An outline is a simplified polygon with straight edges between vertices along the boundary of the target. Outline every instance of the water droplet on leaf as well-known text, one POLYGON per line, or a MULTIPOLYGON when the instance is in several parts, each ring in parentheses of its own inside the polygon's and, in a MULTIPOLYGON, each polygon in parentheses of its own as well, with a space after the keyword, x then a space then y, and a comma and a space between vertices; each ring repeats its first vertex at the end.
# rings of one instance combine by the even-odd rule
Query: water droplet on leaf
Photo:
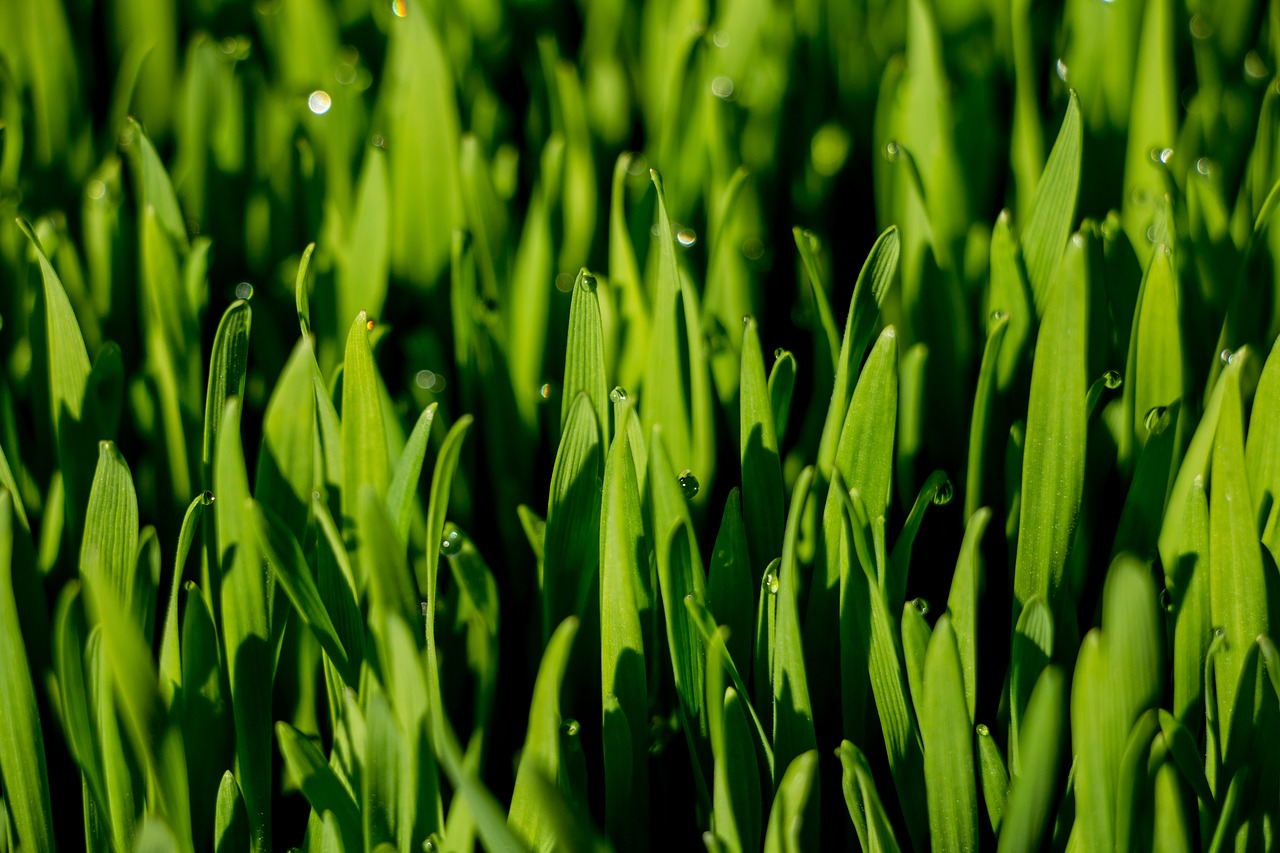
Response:
POLYGON ((691 247, 696 243, 697 237, 693 229, 685 227, 680 229, 676 235, 677 240, 683 247, 691 247))
POLYGON ((573 737, 578 735, 580 730, 580 725, 576 719, 568 718, 563 721, 561 725, 561 731, 568 736, 573 737))
POLYGON ((597 288, 598 284, 596 276, 590 273, 584 273, 582 276, 582 285, 587 292, 595 292, 597 288))
POLYGON ((683 493, 685 499, 690 500, 698 494, 700 487, 699 481, 690 469, 684 469, 678 477, 678 481, 683 493))
POLYGON ((550 383, 544 383, 539 390, 539 394, 541 398, 545 400, 549 398, 551 393, 551 387, 550 383))
POLYGON ((1119 388, 1122 383, 1122 376, 1117 370, 1109 370, 1104 373, 1103 378, 1105 387, 1112 390, 1119 388))
POLYGON ((253 285, 248 282, 241 282, 236 285, 235 292, 236 298, 239 299, 248 300, 252 298, 254 291, 253 285))
POLYGON ((764 575, 762 581, 762 587, 769 595, 776 595, 779 591, 780 587, 780 583, 777 571, 774 566, 770 566, 764 575))
POLYGON ((316 90, 311 93, 308 99, 308 106, 311 112, 317 115, 322 115, 327 113, 330 109, 332 105, 332 100, 329 94, 322 90, 316 90))
POLYGON ((988 726, 981 723, 976 726, 976 730, 977 734, 981 737, 990 737, 990 732, 988 726))
POLYGON ((625 389, 620 386, 615 386, 610 393, 610 398, 612 402, 619 403, 627 400, 627 393, 625 389))
POLYGON ((1157 435, 1163 432, 1168 424, 1167 407, 1163 406, 1156 406, 1149 410, 1144 419, 1144 425, 1149 435, 1157 435))
POLYGON ((932 499, 932 504, 940 506, 948 504, 952 499, 954 495, 954 487, 950 480, 944 480, 937 488, 932 499))
POLYGON ((912 602, 913 607, 923 616, 927 616, 929 612, 929 604, 925 599, 917 597, 912 602))

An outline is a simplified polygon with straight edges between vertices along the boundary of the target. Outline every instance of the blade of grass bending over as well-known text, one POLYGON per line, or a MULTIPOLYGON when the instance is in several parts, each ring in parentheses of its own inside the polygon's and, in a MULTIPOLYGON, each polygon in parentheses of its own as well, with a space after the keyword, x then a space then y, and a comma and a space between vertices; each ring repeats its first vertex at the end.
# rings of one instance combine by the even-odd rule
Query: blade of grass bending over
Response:
POLYGON ((13 584, 13 560, 16 531, 13 497, 7 489, 0 487, 0 691, 6 698, 6 711, 0 717, 0 772, 5 782, 5 796, 12 814, 18 842, 36 853, 53 850, 55 846, 49 786, 40 716, 26 650, 21 633, 13 584))
POLYGON ((313 241, 307 245, 300 258, 295 278, 295 308, 302 338, 307 338, 311 332, 310 303, 310 289, 314 278, 311 267, 311 261, 316 245, 313 241))
POLYGON ((833 375, 838 368, 841 346, 841 338, 829 300, 826 278, 823 272, 822 260, 820 255, 822 247, 818 237, 812 232, 797 226, 792 229, 794 241, 801 258, 820 325, 822 334, 815 336, 819 344, 818 352, 820 353, 824 342, 832 364, 833 375))
POLYGON ((881 304, 896 275, 900 249, 898 228, 891 226, 881 234, 871 249, 855 283, 836 366, 835 385, 819 445, 817 468, 820 476, 829 481, 831 468, 835 464, 846 415, 864 353, 875 327, 881 304))
MULTIPOLYGON (((1238 354, 1223 372, 1221 381, 1225 386, 1213 447, 1209 526, 1209 574, 1212 623, 1225 629, 1227 641, 1216 662, 1218 719, 1231 721, 1236 704, 1236 692, 1244 655, 1255 637, 1268 633, 1267 587, 1254 514, 1249 495, 1249 483, 1245 463, 1240 375, 1244 359, 1238 354)), ((1234 732, 1222 729, 1222 751, 1225 756, 1232 752, 1231 738, 1234 732)))
POLYGON ((765 375, 763 358, 755 319, 748 317, 744 324, 741 355, 740 402, 740 458, 743 488, 742 507, 752 568, 758 572, 782 552, 784 513, 784 491, 773 412, 765 375))
POLYGON ((1022 476, 1021 507, 1015 568, 1015 614, 1034 596, 1042 596, 1054 607, 1063 579, 1064 568, 1082 496, 1085 458, 1088 331, 1090 290, 1087 236, 1075 234, 1059 267, 1045 309, 1033 363, 1022 476))
POLYGON ((780 768, 789 768, 793 761, 807 751, 816 749, 812 707, 810 700, 799 611, 800 568, 796 553, 800 522, 813 480, 813 467, 806 467, 797 478, 788 512, 779 577, 775 651, 772 676, 774 705, 773 730, 775 785, 781 786, 780 768))
MULTIPOLYGON (((626 428, 618 429, 605 463, 600 532, 600 583, 601 687, 603 700, 604 754, 606 798, 606 825, 615 844, 637 850, 647 847, 648 812, 647 694, 644 641, 636 598, 641 572, 648 572, 640 494, 626 428)), ((617 402, 620 425, 629 411, 629 404, 624 397, 617 402)))
POLYGON ((1051 300, 1051 286, 1069 234, 1074 223, 1080 182, 1082 151, 1082 121, 1078 97, 1072 89, 1059 133, 1037 184, 1035 202, 1022 234, 1021 243, 1028 281, 1038 316, 1044 318, 1051 300))
POLYGON ((57 451, 58 465, 63 474, 66 491, 65 518, 68 530, 74 538, 83 525, 82 508, 87 500, 91 482, 92 452, 85 441, 93 432, 87 423, 86 396, 91 367, 84 341, 72 307, 58 275, 46 256, 30 224, 20 218, 17 223, 32 245, 41 271, 49 391, 50 423, 57 451))
POLYGON ((559 625, 546 646, 531 700, 527 733, 518 768, 508 820, 508 825, 525 844, 540 850, 547 850, 554 846, 553 826, 540 808, 536 781, 531 777, 538 773, 551 780, 558 777, 560 765, 559 730, 561 725, 560 694, 572 644, 578 629, 578 618, 570 617, 559 625))
POLYGON ((693 440, 689 407, 689 367, 700 367, 686 364, 682 355, 683 343, 679 335, 680 317, 684 309, 681 278, 676 258, 671 223, 667 212, 661 176, 654 169, 650 173, 658 195, 657 221, 657 277, 648 363, 644 376, 641 414, 645 432, 650 432, 655 425, 661 425, 670 459, 679 470, 693 465, 693 440))

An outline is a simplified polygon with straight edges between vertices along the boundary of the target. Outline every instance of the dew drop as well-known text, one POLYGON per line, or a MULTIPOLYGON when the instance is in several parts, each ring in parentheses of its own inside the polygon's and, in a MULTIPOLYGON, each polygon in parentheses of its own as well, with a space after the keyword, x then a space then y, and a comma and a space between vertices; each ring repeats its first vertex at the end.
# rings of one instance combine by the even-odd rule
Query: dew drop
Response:
POLYGON ((991 311, 990 320, 997 323, 1006 320, 1008 316, 1006 312, 998 309, 991 311))
POLYGON ((372 145, 377 148, 384 150, 387 148, 387 142, 384 136, 380 134, 375 134, 372 138, 372 145))
POLYGON ((555 285, 558 291, 565 293, 571 292, 574 284, 574 277, 568 273, 559 273, 555 280, 555 285))
POLYGON ((900 156, 900 147, 896 141, 890 141, 885 148, 885 156, 888 161, 892 163, 896 163, 900 156))
POLYGON ((1196 170, 1200 175, 1205 176, 1210 175, 1212 168, 1212 161, 1207 157, 1200 157, 1196 163, 1196 170))
POLYGON ((1220 359, 1224 364, 1229 364, 1232 356, 1232 351, 1228 348, 1224 348, 1220 353, 1220 359))
POLYGON ((372 319, 368 319, 366 323, 366 331, 372 331, 375 327, 375 321, 372 319))
POLYGON ((1219 626, 1214 628, 1214 636, 1217 638, 1226 639, 1227 633, 1224 627, 1219 626))
POLYGON ((332 105, 332 100, 329 94, 322 90, 316 90, 311 93, 308 99, 308 107, 315 115, 322 115, 327 113, 330 109, 332 105))
POLYGON ((1196 13, 1191 17, 1190 24, 1190 30, 1193 37, 1197 39, 1204 40, 1210 38, 1213 33, 1213 27, 1209 20, 1201 13, 1196 13))
POLYGON ((407 4, 406 0, 392 0, 391 7, 391 11, 396 17, 403 18, 407 16, 407 4))
POLYGON ((948 504, 952 499, 954 495, 954 487, 950 480, 944 480, 937 488, 933 496, 932 501, 933 505, 942 506, 948 504))
POLYGON ((92 199, 100 199, 104 197, 106 193, 106 188, 104 182, 97 180, 93 180, 88 184, 87 191, 88 197, 92 199))
POLYGON ((235 294, 238 299, 248 300, 252 298, 254 291, 253 285, 248 282, 241 282, 235 286, 235 294))
POLYGON ((612 402, 619 403, 627 400, 628 396, 626 390, 620 386, 615 386, 610 393, 610 398, 612 402))
POLYGON ((680 229, 676 235, 677 241, 683 246, 687 248, 692 246, 696 243, 697 239, 696 233, 693 229, 685 227, 680 229))
POLYGON ((1159 151, 1159 159, 1162 164, 1168 164, 1174 156, 1174 149, 1165 147, 1159 151))
POLYGON ((1057 58, 1055 66, 1057 75, 1063 82, 1067 81, 1068 68, 1062 58, 1057 58))
POLYGON ((719 48, 726 48, 730 43, 730 34, 724 30, 717 30, 713 35, 712 40, 714 45, 719 48))
POLYGON ((595 292, 597 288, 598 284, 596 276, 590 273, 583 273, 582 278, 582 285, 585 290, 589 292, 595 292))
POLYGON ((749 237, 742 243, 742 254, 749 260, 758 260, 764 254, 764 244, 758 237, 749 237))
POLYGON ((1166 588, 1161 590, 1159 598, 1161 607, 1167 612, 1173 612, 1173 606, 1171 594, 1169 590, 1166 588))
POLYGON ((981 723, 976 726, 976 730, 977 734, 981 737, 990 737, 990 732, 988 726, 981 723))
POLYGON ((436 833, 432 833, 422 844, 424 853, 440 853, 443 849, 443 845, 441 839, 436 833))
POLYGON ((431 390, 435 384, 436 376, 434 372, 424 369, 417 372, 415 376, 415 384, 420 388, 426 390, 431 390))
POLYGON ((424 618, 428 616, 430 608, 429 602, 425 601, 420 601, 420 609, 421 613, 424 618))
POLYGON ((733 97, 735 87, 732 79, 726 76, 716 76, 711 83, 711 88, 712 94, 721 99, 728 100, 733 97))
POLYGON ((913 607, 923 616, 927 616, 929 612, 929 603, 923 598, 918 597, 912 600, 913 607))
POLYGON ((317 501, 321 500, 322 496, 320 490, 313 490, 311 495, 313 501, 317 501))
POLYGON ((576 719, 568 718, 563 721, 560 728, 563 733, 571 737, 574 737, 578 735, 580 730, 580 725, 576 719))
POLYGON ((539 394, 541 398, 545 400, 549 398, 551 393, 551 387, 550 383, 544 383, 539 390, 539 394))
POLYGON ((769 595, 777 595, 780 589, 780 582, 776 568, 772 565, 767 569, 762 581, 762 587, 769 595))
POLYGON ((1265 62, 1256 51, 1251 51, 1245 56, 1244 69, 1246 76, 1254 80, 1261 80, 1267 76, 1267 68, 1265 62))
POLYGON ((745 314, 742 318, 742 322, 744 326, 748 325, 754 320, 753 316, 749 314, 745 314))
POLYGON ((787 351, 783 348, 779 347, 774 350, 774 356, 775 360, 783 358, 787 351))
POLYGON ((451 529, 441 540, 440 550, 441 554, 447 555, 457 552, 459 545, 459 535, 456 529, 451 529))
POLYGON ((1104 384, 1107 389, 1115 390, 1121 386, 1122 382, 1122 375, 1117 370, 1109 370, 1104 373, 1103 378, 1104 384))
POLYGON ((678 477, 678 481, 685 499, 690 500, 698 494, 700 487, 699 481, 690 469, 684 469, 678 477))
POLYGON ((200 494, 201 503, 206 506, 214 503, 215 497, 213 493, 209 490, 205 490, 200 494))

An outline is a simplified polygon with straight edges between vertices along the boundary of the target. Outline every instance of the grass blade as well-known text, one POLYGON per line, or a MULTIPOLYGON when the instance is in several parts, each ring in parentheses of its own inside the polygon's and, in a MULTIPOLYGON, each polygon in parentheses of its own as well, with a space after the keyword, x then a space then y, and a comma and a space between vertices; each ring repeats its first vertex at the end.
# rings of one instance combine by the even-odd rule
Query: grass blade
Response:
POLYGON ((749 317, 744 325, 741 359, 740 396, 740 458, 743 484, 742 507, 752 568, 760 572, 773 559, 781 555, 783 534, 783 506, 784 492, 774 417, 769 390, 766 383, 763 359, 755 320, 749 317))
POLYGON ((1074 221, 1080 181, 1082 152, 1082 123, 1078 96, 1072 91, 1059 133, 1038 181, 1034 205, 1022 235, 1021 246, 1026 263, 1027 277, 1038 316, 1043 318, 1049 309, 1052 282, 1074 221))
POLYGON ((1064 675, 1056 665, 1050 665, 1040 674, 1027 707, 1026 722, 1021 738, 1021 749, 1028 772, 1014 775, 1000 829, 998 849, 1002 853, 1037 850, 1049 824, 1052 805, 1057 787, 1065 723, 1066 688, 1064 675))
POLYGON ((964 674, 957 637, 948 614, 943 614, 935 625, 924 663, 924 708, 919 720, 925 759, 925 776, 929 809, 930 837, 934 850, 970 851, 978 849, 977 794, 974 773, 973 738, 967 708, 964 674))

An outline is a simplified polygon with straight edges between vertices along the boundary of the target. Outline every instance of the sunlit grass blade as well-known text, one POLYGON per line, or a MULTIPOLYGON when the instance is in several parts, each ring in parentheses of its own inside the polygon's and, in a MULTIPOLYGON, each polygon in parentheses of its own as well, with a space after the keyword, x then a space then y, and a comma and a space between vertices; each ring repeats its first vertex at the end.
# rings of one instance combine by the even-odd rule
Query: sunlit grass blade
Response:
POLYGON ((993 456, 996 449, 994 439, 1001 436, 989 427, 992 419, 998 366, 1009 327, 1007 315, 994 315, 991 321, 978 375, 969 434, 969 444, 965 486, 965 515, 970 516, 985 502, 990 502, 985 496, 984 479, 994 467, 987 461, 993 456))
POLYGON ((338 257, 333 308, 335 318, 334 329, 341 331, 348 319, 363 310, 372 318, 381 318, 387 291, 390 235, 398 229, 389 221, 391 188, 387 173, 386 154, 379 148, 370 146, 366 150, 348 230, 346 251, 338 257))
POLYGON ((992 515, 990 509, 984 507, 969 516, 952 580, 946 610, 955 633, 960 659, 968 712, 971 722, 975 722, 975 714, 978 678, 979 597, 983 582, 983 567, 981 545, 992 515))
POLYGON ((86 512, 84 533, 80 553, 80 575, 82 579, 112 593, 118 601, 131 609, 137 625, 141 629, 143 615, 135 605, 136 587, 135 561, 138 551, 138 512, 137 497, 128 464, 112 442, 104 441, 99 444, 99 457, 86 512))
POLYGON ((757 594, 756 573, 753 569, 749 557, 747 539, 740 504, 740 491, 735 487, 729 494, 713 549, 707 588, 707 605, 715 613, 718 620, 728 628, 728 636, 725 642, 732 658, 741 662, 745 670, 750 672, 752 646, 751 642, 757 594))
POLYGON ((186 561, 199 529, 205 507, 209 506, 214 500, 211 492, 204 492, 193 499, 184 515, 175 555, 170 591, 167 602, 158 660, 161 691, 167 706, 171 706, 174 695, 181 687, 182 679, 178 616, 178 603, 186 561))
POLYGON ((1022 370, 1024 358, 1036 324, 1035 308, 1024 270, 1020 248, 1014 234, 1009 212, 1005 210, 998 216, 992 233, 990 249, 990 284, 987 299, 992 325, 988 332, 988 340, 995 335, 994 325, 1000 315, 1007 319, 1006 343, 1000 348, 996 371, 998 388, 1004 393, 1010 389, 1022 370))
POLYGON ((257 458, 254 486, 255 497, 282 518, 296 537, 304 537, 312 490, 323 483, 323 469, 316 466, 316 446, 319 435, 313 379, 316 367, 310 339, 303 337, 294 347, 268 400, 262 423, 262 439, 257 458))
POLYGON ((1183 376, 1183 352, 1179 314, 1178 284, 1171 249, 1162 245, 1153 253, 1138 295, 1122 392, 1127 421, 1120 433, 1119 455, 1122 465, 1132 466, 1147 441, 1146 418, 1157 406, 1166 406, 1185 396, 1183 376))
POLYGON ((201 481, 205 488, 211 487, 213 459, 217 446, 219 429, 227 397, 242 398, 247 367, 252 314, 249 304, 246 300, 237 300, 229 306, 219 322, 211 353, 204 416, 201 481))
POLYGON ((1037 313, 1042 319, 1050 308, 1052 282, 1074 221, 1080 181, 1082 152, 1082 122, 1079 100, 1072 90, 1059 133, 1038 181, 1034 206, 1023 230, 1021 241, 1023 256, 1026 262, 1027 277, 1037 313))
POLYGON ((972 731, 967 713, 964 674, 957 637, 948 614, 943 614, 934 627, 924 665, 924 710, 919 719, 925 759, 925 775, 929 808, 930 836, 934 850, 976 850, 978 842, 978 811, 972 731))
POLYGON ((13 590, 13 560, 15 535, 19 535, 13 511, 13 499, 7 489, 0 488, 0 691, 4 694, 8 708, 0 725, 0 772, 5 780, 5 792, 18 842, 26 849, 37 851, 52 851, 55 845, 50 795, 41 721, 28 659, 19 624, 16 599, 13 590))
POLYGON ((1277 514, 1280 503, 1280 344, 1274 345, 1264 365, 1254 393, 1245 449, 1245 460, 1250 488, 1251 503, 1257 516, 1259 530, 1264 531, 1271 515, 1277 514))
POLYGON ((858 369, 878 319, 880 306, 897 275, 901 239, 895 226, 884 231, 873 246, 858 276, 851 299, 837 363, 835 385, 823 430, 818 453, 818 470, 823 479, 830 480, 830 468, 836 463, 838 448, 856 384, 860 382, 858 369))
POLYGON ((1009 775, 999 748, 986 725, 979 724, 975 727, 977 742, 978 759, 985 806, 992 831, 998 836, 1007 800, 1009 788, 1009 775))
POLYGON ((228 770, 224 775, 218 790, 215 814, 214 833, 214 853, 248 853, 252 849, 248 818, 239 788, 232 773, 228 770))
POLYGON ((1022 610, 1014 632, 1010 671, 1010 717, 1009 766, 1012 777, 1019 775, 1021 768, 1020 760, 1021 724, 1033 689, 1053 653, 1055 629, 1052 613, 1042 599, 1034 598, 1022 610))
POLYGON ((342 405, 341 436, 343 476, 341 502, 343 517, 352 521, 357 515, 361 488, 366 485, 371 486, 380 498, 385 496, 390 477, 383 414, 377 391, 377 371, 369 340, 367 315, 362 310, 356 317, 347 334, 346 351, 342 376, 342 405))
POLYGON ((1044 316, 1036 346, 1028 408, 1025 454, 1022 469, 1021 506, 1015 572, 1015 614, 1034 596, 1044 597, 1054 607, 1063 581, 1066 558, 1082 496, 1085 464, 1088 331, 1090 306, 1089 239, 1082 234, 1072 238, 1051 286, 1040 298, 1044 306, 1044 316))
POLYGON ((788 850, 814 849, 818 832, 816 809, 818 754, 815 748, 794 757, 778 783, 764 838, 764 850, 768 853, 781 853, 788 850))
POLYGON ((600 301, 596 276, 584 268, 579 271, 573 289, 566 346, 560 427, 564 431, 578 393, 585 392, 596 416, 599 427, 602 447, 608 448, 610 443, 609 396, 607 383, 600 301))
POLYGON ((924 599, 917 599, 903 604, 900 625, 903 658, 909 691, 917 721, 921 718, 924 708, 924 669, 926 654, 932 631, 925 617, 929 606, 924 599))

